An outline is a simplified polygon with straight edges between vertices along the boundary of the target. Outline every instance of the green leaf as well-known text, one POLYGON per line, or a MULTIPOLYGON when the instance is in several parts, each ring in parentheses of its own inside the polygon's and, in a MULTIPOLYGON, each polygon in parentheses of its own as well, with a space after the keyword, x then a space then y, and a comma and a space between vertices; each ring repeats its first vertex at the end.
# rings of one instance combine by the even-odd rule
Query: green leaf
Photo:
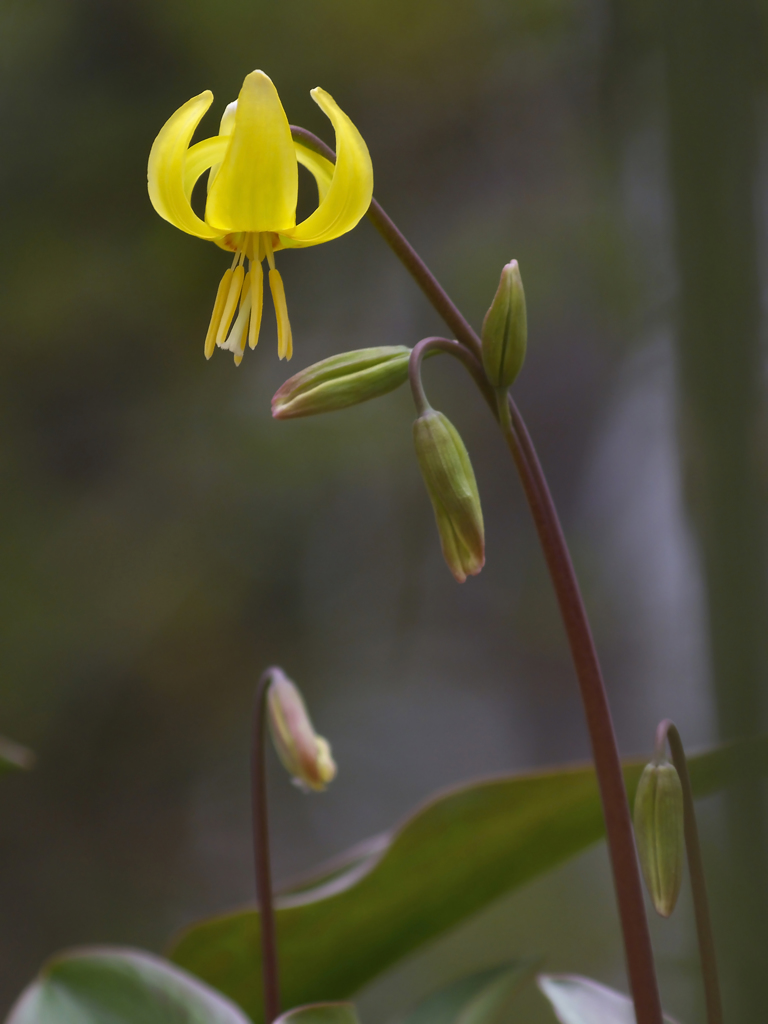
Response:
POLYGON ((286 1012, 276 1019, 275 1024, 360 1024, 354 1004, 346 1002, 318 1003, 299 1007, 286 1012))
MULTIPOLYGON (((636 1020, 632 1001, 628 996, 585 977, 574 975, 540 975, 537 979, 538 986, 551 1005, 560 1024, 635 1024, 636 1020)), ((664 1015, 665 1024, 675 1024, 672 1018, 664 1015)))
POLYGON ((530 978, 534 969, 533 962, 518 962, 493 967, 468 976, 429 996, 402 1020, 401 1024, 495 1024, 505 1017, 509 1002, 524 982, 530 978))
POLYGON ((0 775, 9 772, 32 768, 36 757, 30 750, 7 739, 0 737, 0 775))
POLYGON ((242 1011, 228 1000, 179 969, 156 957, 134 950, 100 947, 69 951, 54 958, 46 964, 40 975, 22 995, 6 1020, 6 1024, 146 1024, 250 1024, 242 1011))
MULTIPOLYGON (((394 830, 358 846, 321 872, 315 880, 277 898, 277 929, 282 962, 281 989, 287 1005, 345 999, 391 965, 501 896, 585 849, 603 836, 604 826, 594 770, 587 766, 560 768, 459 786, 428 802, 394 830)), ((191 926, 174 942, 171 959, 229 996, 260 1022, 260 979, 253 966, 260 958, 259 922, 256 910, 244 909, 191 926)), ((689 758, 694 793, 702 797, 727 785, 738 763, 759 774, 768 771, 768 737, 689 758)), ((625 764, 625 776, 631 801, 645 761, 625 764)))

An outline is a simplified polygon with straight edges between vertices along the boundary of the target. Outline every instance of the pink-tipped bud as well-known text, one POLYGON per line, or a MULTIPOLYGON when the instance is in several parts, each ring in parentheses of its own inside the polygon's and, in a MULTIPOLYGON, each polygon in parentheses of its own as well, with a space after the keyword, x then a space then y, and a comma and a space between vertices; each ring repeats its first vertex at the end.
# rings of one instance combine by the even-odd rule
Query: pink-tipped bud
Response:
POLYGON ((464 582, 469 575, 477 575, 481 570, 485 562, 483 516, 475 477, 467 451, 458 432, 443 414, 429 409, 414 422, 414 443, 423 478, 433 506, 445 561, 458 582, 464 582))
POLYGON ((316 734, 300 692, 293 682, 278 668, 272 670, 272 678, 267 695, 268 717, 270 730, 275 747, 282 763, 297 785, 306 790, 322 791, 334 778, 337 770, 328 742, 322 737, 316 734))
POLYGON ((328 412, 358 404, 388 393, 403 384, 407 378, 410 349, 403 345, 363 349, 339 354, 307 367, 286 381, 275 394, 272 400, 272 414, 274 418, 293 418, 328 412))

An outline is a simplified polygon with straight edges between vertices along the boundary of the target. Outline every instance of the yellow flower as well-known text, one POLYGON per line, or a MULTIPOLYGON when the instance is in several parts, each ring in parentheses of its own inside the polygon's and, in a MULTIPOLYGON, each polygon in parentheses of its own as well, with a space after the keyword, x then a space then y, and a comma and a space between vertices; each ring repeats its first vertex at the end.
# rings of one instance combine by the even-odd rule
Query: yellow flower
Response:
POLYGON ((292 337, 281 276, 275 267, 274 252, 282 248, 310 246, 331 240, 351 230, 368 210, 373 192, 373 172, 368 148, 354 125, 323 88, 312 89, 311 96, 332 122, 336 135, 337 160, 335 165, 294 140, 277 92, 269 77, 257 69, 245 78, 238 100, 226 107, 218 135, 190 146, 191 137, 212 102, 213 94, 208 90, 189 100, 164 124, 151 149, 148 166, 148 192, 155 210, 175 227, 235 253, 234 261, 220 283, 205 343, 205 358, 210 358, 216 345, 233 352, 236 365, 240 365, 247 341, 252 349, 257 344, 263 304, 263 259, 268 261, 270 286, 277 316, 279 358, 292 358, 292 337), (318 186, 319 206, 308 218, 296 225, 299 162, 313 174, 318 186), (206 170, 210 170, 204 220, 196 215, 190 201, 194 185, 206 170))

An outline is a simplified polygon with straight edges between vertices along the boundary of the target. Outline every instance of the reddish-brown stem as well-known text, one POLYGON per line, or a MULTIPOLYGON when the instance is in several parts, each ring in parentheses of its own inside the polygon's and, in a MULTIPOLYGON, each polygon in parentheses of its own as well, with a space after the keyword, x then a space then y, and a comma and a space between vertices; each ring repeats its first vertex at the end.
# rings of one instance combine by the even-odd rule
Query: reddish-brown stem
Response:
MULTIPOLYGON (((589 731, 602 802, 608 843, 637 1024, 664 1024, 628 803, 615 734, 602 676, 588 621, 568 549, 543 471, 523 420, 513 401, 504 392, 499 398, 497 414, 526 495, 558 601, 578 679, 589 731)), ((478 360, 481 352, 480 339, 420 257, 376 201, 372 202, 368 216, 463 346, 478 360)), ((334 163, 336 154, 310 132, 292 127, 293 136, 334 163)))
POLYGON ((270 862, 265 753, 266 696, 272 677, 272 669, 267 669, 260 678, 256 692, 253 716, 252 751, 252 808, 254 863, 261 936, 261 962, 265 1024, 271 1024, 280 1014, 279 974, 270 862))
POLYGON ((608 700, 586 612, 568 549, 544 475, 522 419, 505 390, 499 393, 499 418, 502 431, 520 475, 555 591, 577 675, 591 742, 605 819, 609 852, 616 889, 630 981, 638 1024, 661 1024, 662 1013, 628 802, 608 700))
POLYGON ((656 750, 654 760, 658 762, 663 759, 665 745, 668 741, 673 763, 680 779, 683 794, 684 816, 684 831, 703 981, 708 1024, 723 1024, 723 1015, 717 964, 705 877, 691 784, 684 750, 678 730, 671 720, 665 719, 658 726, 656 737, 656 750))

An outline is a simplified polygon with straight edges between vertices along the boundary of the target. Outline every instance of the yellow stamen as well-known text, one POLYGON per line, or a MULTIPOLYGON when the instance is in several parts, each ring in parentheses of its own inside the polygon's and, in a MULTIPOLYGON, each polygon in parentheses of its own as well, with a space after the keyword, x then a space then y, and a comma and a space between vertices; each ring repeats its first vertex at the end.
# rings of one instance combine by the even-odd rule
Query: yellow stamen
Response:
POLYGON ((252 298, 252 313, 250 322, 248 343, 251 349, 255 348, 258 342, 263 308, 263 292, 264 288, 263 273, 261 262, 256 262, 252 260, 250 264, 249 278, 251 283, 250 293, 252 298))
POLYGON ((226 338, 237 304, 243 284, 244 276, 244 269, 242 265, 238 264, 232 274, 230 285, 218 330, 216 338, 216 345, 221 346, 226 338))
POLYGON ((266 256, 270 270, 275 271, 275 264, 271 236, 269 232, 262 232, 260 238, 263 242, 266 256))
POLYGON ((216 343, 217 334, 228 295, 233 271, 228 268, 221 281, 217 293, 212 314, 205 341, 204 349, 205 359, 211 359, 216 343))
POLYGON ((276 313, 278 336, 278 353, 279 359, 291 359, 293 350, 291 328, 288 316, 287 307, 283 283, 279 271, 270 268, 269 275, 269 282, 276 313))
POLYGON ((250 290, 241 303, 239 314, 230 334, 229 338, 225 347, 233 353, 234 357, 235 365, 239 366, 242 360, 245 348, 245 341, 251 310, 251 303, 252 299, 250 290))

